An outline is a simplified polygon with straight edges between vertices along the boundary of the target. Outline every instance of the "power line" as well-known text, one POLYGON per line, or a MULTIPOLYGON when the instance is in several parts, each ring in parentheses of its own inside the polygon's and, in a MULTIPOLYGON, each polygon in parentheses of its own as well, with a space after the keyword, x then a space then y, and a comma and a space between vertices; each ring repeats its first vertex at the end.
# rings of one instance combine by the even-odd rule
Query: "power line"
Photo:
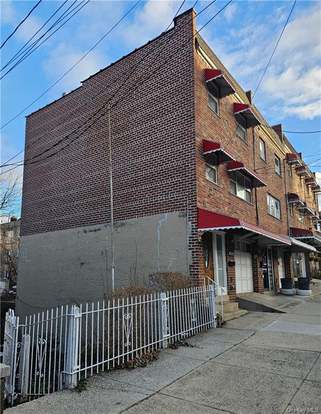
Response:
POLYGON ((25 22, 35 9, 39 6, 42 1, 43 0, 39 0, 32 8, 27 14, 19 23, 11 33, 0 46, 0 50, 8 41, 17 31, 21 25, 25 22))
POLYGON ((29 39, 12 57, 1 69, 1 71, 6 68, 6 67, 20 56, 24 51, 24 50, 27 46, 34 38, 47 24, 59 11, 67 2, 69 0, 65 0, 56 10, 43 24, 29 39))
POLYGON ((312 134, 321 133, 321 130, 307 131, 293 131, 285 130, 283 131, 287 133, 300 134, 312 134))
MULTIPOLYGON (((146 52, 132 69, 122 83, 108 100, 108 104, 111 101, 131 77, 140 64, 154 51, 152 50, 146 52)), ((165 33, 167 31, 183 6, 186 0, 183 0, 181 4, 175 14, 173 18, 165 29, 165 33)), ((81 125, 64 138, 63 139, 67 138, 75 132, 77 132, 82 126, 99 112, 104 106, 104 104, 97 112, 93 114, 94 115, 82 125, 81 125)), ((202 14, 209 7, 217 1, 213 0, 196 15, 202 14)), ((90 99, 92 100, 96 98, 103 93, 104 93, 107 88, 100 91, 93 97, 90 99)), ((39 156, 43 155, 43 153, 39 153, 30 159, 24 161, 28 162, 33 159, 39 156)), ((87 105, 88 105, 88 101, 86 103, 74 111, 78 111, 87 105)), ((6 162, 0 168, 3 167, 13 165, 6 162)), ((101 38, 91 49, 92 49, 102 40, 101 38)), ((60 139, 54 146, 58 145, 61 141, 60 139)), ((167 39, 167 43, 174 34, 173 32, 172 36, 167 39)), ((50 147, 45 151, 46 152, 52 148, 50 147)), ((61 77, 61 78, 66 75, 68 71, 61 77)), ((164 46, 165 42, 160 46, 164 46)), ((60 79, 55 82, 58 83, 60 79)), ((48 88, 49 90, 53 85, 48 88)), ((19 164, 23 161, 22 159, 19 164)), ((198 2, 196 0, 195 4, 198 2)), ((131 7, 130 11, 133 9, 131 7)), ((88 50, 87 54, 90 52, 88 50)), ((158 54, 156 57, 160 56, 158 54)))
MULTIPOLYGON (((63 17, 60 17, 57 22, 52 25, 50 29, 49 29, 33 43, 20 59, 9 68, 0 78, 0 80, 6 76, 21 63, 26 59, 36 50, 43 44, 67 23, 73 17, 80 12, 82 8, 86 6, 91 0, 86 1, 82 1, 78 4, 71 10, 68 13, 64 12, 63 17), (58 28, 57 28, 38 44, 40 39, 44 37, 51 29, 61 22, 62 22, 58 28)), ((78 1, 75 0, 72 5, 78 1)))
POLYGON ((290 18, 294 9, 296 4, 296 0, 294 0, 290 11, 286 21, 284 25, 277 41, 274 48, 272 53, 264 70, 258 83, 254 91, 253 96, 254 97, 262 82, 265 75, 272 60, 277 48, 279 43, 288 24, 290 18))
MULTIPOLYGON (((94 119, 95 116, 110 103, 111 98, 102 106, 86 121, 69 134, 59 140, 54 144, 50 147, 45 150, 22 163, 15 166, 17 167, 21 165, 32 164, 40 162, 50 158, 57 154, 69 146, 77 139, 81 136, 105 115, 106 111, 100 114, 98 118, 94 119), (63 147, 41 159, 35 159, 57 146, 62 142, 68 138, 74 133, 84 126, 89 120, 93 120, 89 125, 74 138, 70 141, 63 147)), ((198 34, 202 30, 234 0, 230 0, 214 15, 194 34, 188 40, 181 48, 186 46, 194 36, 198 34)), ((158 70, 165 64, 169 62, 172 57, 177 54, 178 50, 174 50, 176 51, 164 62, 152 72, 150 74, 143 82, 139 84, 133 89, 129 92, 135 92, 135 90, 150 78, 158 70)), ((205 7, 197 14, 198 16, 215 2, 217 0, 214 0, 205 7)), ((121 101, 120 99, 111 107, 114 108, 121 101)), ((126 97, 129 95, 127 93, 126 97)), ((186 24, 190 22, 188 21, 186 24)))

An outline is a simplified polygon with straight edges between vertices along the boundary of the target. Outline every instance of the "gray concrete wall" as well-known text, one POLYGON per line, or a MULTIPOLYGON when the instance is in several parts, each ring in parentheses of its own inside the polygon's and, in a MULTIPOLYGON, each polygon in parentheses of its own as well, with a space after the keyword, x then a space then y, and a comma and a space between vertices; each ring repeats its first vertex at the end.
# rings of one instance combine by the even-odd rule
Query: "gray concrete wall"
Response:
MULTIPOLYGON (((17 288, 17 312, 21 316, 39 311, 46 308, 67 303, 81 303, 102 298, 111 291, 111 274, 110 225, 97 225, 26 236, 22 237, 19 264, 19 274, 17 288)), ((168 213, 123 221, 115 224, 115 262, 116 266, 115 287, 135 286, 148 285, 149 275, 154 272, 177 271, 187 275, 189 260, 187 244, 188 226, 185 213, 168 213)))

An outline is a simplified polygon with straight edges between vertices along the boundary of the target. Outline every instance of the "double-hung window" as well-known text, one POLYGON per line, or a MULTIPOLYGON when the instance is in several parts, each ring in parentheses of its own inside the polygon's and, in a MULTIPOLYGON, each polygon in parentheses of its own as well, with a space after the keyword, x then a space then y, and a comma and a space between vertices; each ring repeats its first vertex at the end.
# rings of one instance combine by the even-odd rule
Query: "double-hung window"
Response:
POLYGON ((213 94, 209 92, 208 93, 208 105, 212 111, 216 113, 218 116, 219 112, 219 101, 217 97, 213 94))
POLYGON ((248 178, 241 174, 237 172, 235 172, 231 174, 230 183, 230 189, 232 193, 238 197, 239 197, 248 202, 252 202, 252 197, 251 182, 248 178))
POLYGON ((206 167, 205 176, 206 174, 206 179, 212 182, 213 183, 217 184, 218 183, 218 179, 217 168, 218 167, 214 166, 207 164, 206 167))
POLYGON ((259 142, 259 150, 260 158, 265 161, 266 161, 266 148, 265 143, 260 137, 259 142))
POLYGON ((275 173, 279 175, 280 177, 281 175, 281 162, 280 158, 276 155, 275 156, 275 173))
POLYGON ((280 220, 281 218, 281 205, 279 200, 269 194, 267 194, 267 199, 268 213, 274 217, 280 220))
POLYGON ((241 139, 245 142, 247 142, 247 130, 240 124, 238 124, 236 130, 236 136, 241 139))

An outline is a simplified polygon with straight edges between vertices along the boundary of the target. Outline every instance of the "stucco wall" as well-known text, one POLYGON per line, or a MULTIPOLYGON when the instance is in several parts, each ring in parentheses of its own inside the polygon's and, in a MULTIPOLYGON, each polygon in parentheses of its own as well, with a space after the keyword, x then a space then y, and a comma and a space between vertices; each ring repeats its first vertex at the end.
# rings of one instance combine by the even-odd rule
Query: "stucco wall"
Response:
MULTIPOLYGON (((21 238, 21 253, 19 265, 19 279, 17 296, 17 310, 19 315, 24 315, 57 305, 71 303, 79 303, 98 299, 111 292, 111 284, 110 225, 96 225, 26 236, 21 238)), ((147 285, 149 275, 154 272, 175 271, 187 274, 189 262, 187 243, 189 228, 186 218, 186 214, 179 212, 149 216, 120 222, 115 225, 115 260, 116 264, 115 287, 147 285)))

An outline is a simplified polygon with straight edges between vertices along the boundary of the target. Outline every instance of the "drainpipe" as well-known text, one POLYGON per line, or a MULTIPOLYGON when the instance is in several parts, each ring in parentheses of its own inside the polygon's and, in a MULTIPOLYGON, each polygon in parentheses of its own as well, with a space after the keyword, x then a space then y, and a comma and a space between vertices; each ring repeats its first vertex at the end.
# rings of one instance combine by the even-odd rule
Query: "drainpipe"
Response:
MULTIPOLYGON (((253 149, 252 147, 253 157, 253 162, 254 172, 256 169, 256 160, 255 143, 255 135, 254 128, 256 127, 253 127, 252 131, 253 149)), ((256 224, 259 225, 259 214, 258 210, 257 193, 257 188, 254 189, 255 197, 255 202, 256 220, 256 224)))

